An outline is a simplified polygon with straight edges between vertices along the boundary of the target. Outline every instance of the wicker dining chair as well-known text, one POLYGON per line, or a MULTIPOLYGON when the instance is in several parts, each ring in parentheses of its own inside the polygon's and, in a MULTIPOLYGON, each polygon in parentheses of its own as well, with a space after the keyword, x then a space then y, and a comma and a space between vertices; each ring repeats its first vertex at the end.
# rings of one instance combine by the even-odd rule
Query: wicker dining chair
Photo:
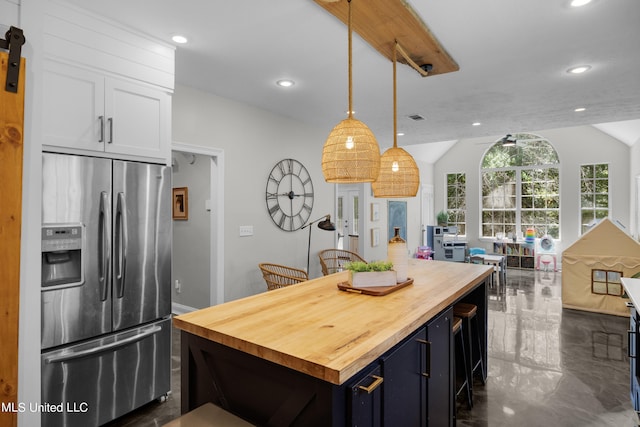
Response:
POLYGON ((347 250, 337 249, 327 249, 319 252, 318 256, 319 256, 322 271, 325 276, 342 270, 343 265, 349 262, 359 261, 366 262, 363 258, 356 253, 347 250))
POLYGON ((271 290, 284 287, 302 282, 308 280, 308 275, 304 270, 271 263, 260 263, 259 267, 262 272, 263 277, 266 282, 268 290, 271 290))

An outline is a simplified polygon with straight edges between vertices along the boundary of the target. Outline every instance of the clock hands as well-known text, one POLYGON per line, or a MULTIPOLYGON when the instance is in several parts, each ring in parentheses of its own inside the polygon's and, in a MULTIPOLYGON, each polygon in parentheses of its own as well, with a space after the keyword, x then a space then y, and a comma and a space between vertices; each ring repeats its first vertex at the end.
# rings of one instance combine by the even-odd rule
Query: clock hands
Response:
POLYGON ((296 194, 292 191, 288 192, 290 193, 283 194, 289 197, 289 199, 293 199, 295 197, 299 197, 302 195, 300 194, 296 194))

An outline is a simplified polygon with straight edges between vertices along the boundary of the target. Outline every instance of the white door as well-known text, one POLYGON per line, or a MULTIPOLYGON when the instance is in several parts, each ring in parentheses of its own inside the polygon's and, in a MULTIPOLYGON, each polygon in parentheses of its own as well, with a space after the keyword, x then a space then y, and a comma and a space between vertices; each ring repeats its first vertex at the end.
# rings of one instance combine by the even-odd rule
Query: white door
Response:
POLYGON ((350 242, 356 242, 359 234, 359 226, 360 218, 359 205, 360 195, 358 190, 344 188, 339 188, 337 202, 337 220, 336 229, 338 232, 338 248, 358 252, 358 247, 350 242))

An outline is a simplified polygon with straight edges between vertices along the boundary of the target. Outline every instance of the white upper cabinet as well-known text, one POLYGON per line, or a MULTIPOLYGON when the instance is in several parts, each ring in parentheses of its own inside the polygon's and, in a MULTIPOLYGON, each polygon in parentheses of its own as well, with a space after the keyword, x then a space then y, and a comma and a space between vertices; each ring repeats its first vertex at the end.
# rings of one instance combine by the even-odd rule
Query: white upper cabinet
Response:
POLYGON ((105 132, 107 140, 106 150, 126 154, 148 156, 155 156, 163 152, 163 148, 170 146, 170 96, 162 91, 133 84, 115 79, 107 79, 105 87, 105 132))
POLYGON ((104 76, 90 71, 46 60, 44 70, 44 105, 43 112, 44 144, 55 146, 72 148, 104 151, 103 127, 100 122, 99 117, 104 116, 104 76))
POLYGON ((170 162, 171 126, 171 96, 174 84, 175 48, 125 27, 64 3, 49 2, 44 22, 44 44, 45 56, 43 86, 43 142, 45 149, 83 153, 116 158, 137 158, 165 163, 170 162))
POLYGON ((170 146, 171 96, 162 89, 105 76, 96 72, 50 60, 45 62, 44 85, 44 100, 43 125, 44 145, 160 159, 166 157, 165 149, 170 146))

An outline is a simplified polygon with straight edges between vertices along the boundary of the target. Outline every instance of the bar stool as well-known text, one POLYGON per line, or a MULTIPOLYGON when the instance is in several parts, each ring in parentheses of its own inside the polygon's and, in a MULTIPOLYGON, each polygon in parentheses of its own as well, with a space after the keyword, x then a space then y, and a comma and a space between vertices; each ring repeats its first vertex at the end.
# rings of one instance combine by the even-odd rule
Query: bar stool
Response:
MULTIPOLYGON (((486 380, 483 356, 483 345, 478 322, 477 309, 476 305, 468 303, 456 303, 454 306, 454 316, 460 317, 463 321, 463 329, 465 337, 466 347, 469 348, 469 353, 467 356, 467 368, 470 373, 470 379, 479 368, 482 384, 485 384, 486 380)), ((470 389, 473 391, 473 382, 471 379, 470 389)))
POLYGON ((473 406, 471 390, 470 386, 471 380, 470 372, 467 367, 467 356, 465 350, 465 345, 462 330, 462 319, 458 317, 454 317, 452 328, 455 344, 454 348, 455 358, 455 378, 454 401, 458 399, 457 398, 464 390, 466 393, 467 401, 467 405, 470 410, 473 406), (459 375, 460 371, 464 371, 464 376, 459 375), (457 377, 461 377, 460 381, 457 377))
POLYGON ((253 425, 215 405, 211 403, 207 403, 163 425, 163 427, 248 427, 253 425))

